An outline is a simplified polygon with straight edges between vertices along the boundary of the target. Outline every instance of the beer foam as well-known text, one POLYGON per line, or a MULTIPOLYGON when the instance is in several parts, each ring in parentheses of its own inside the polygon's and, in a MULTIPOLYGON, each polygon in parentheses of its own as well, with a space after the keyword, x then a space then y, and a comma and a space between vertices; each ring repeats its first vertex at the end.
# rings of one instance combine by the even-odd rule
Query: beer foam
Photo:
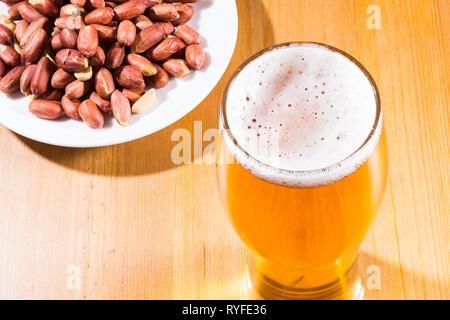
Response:
POLYGON ((368 77, 357 65, 344 55, 317 44, 309 43, 298 43, 279 47, 268 51, 249 63, 239 72, 230 85, 226 99, 226 116, 231 135, 225 135, 225 142, 237 161, 253 174, 271 182, 296 186, 316 186, 329 184, 337 181, 350 174, 366 161, 376 146, 381 130, 381 115, 377 122, 377 103, 375 91, 368 77), (231 137, 233 137, 244 152, 237 147, 231 137))

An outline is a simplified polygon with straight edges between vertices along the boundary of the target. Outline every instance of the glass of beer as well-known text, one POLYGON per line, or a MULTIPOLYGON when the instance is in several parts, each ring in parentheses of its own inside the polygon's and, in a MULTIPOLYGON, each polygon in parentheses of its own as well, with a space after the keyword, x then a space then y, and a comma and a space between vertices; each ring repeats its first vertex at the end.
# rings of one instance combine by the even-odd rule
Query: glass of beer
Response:
POLYGON ((359 299, 364 295, 358 265, 358 248, 376 215, 382 200, 387 178, 387 163, 385 138, 382 128, 382 113, 379 93, 373 78, 361 64, 345 52, 327 45, 308 42, 296 42, 277 45, 266 49, 249 58, 233 75, 226 87, 221 104, 220 126, 221 136, 218 142, 218 155, 217 174, 220 193, 226 210, 235 230, 252 252, 249 263, 249 274, 253 286, 262 298, 275 299, 359 299))

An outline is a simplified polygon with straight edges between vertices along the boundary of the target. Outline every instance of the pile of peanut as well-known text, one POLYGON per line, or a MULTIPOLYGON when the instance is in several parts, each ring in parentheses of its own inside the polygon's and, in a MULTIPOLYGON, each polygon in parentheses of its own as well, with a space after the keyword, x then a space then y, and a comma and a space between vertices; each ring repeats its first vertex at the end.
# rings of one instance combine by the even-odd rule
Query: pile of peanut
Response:
POLYGON ((141 113, 149 109, 154 101, 155 89, 166 86, 170 75, 179 78, 185 77, 194 69, 202 69, 205 63, 205 54, 200 46, 201 36, 186 24, 194 15, 194 8, 188 4, 200 0, 72 0, 68 1, 52 0, 1 0, 11 6, 8 11, 9 17, 0 16, 0 92, 11 93, 20 90, 23 94, 33 97, 28 109, 36 116, 47 119, 57 119, 65 115, 76 120, 82 119, 91 129, 103 128, 105 114, 111 113, 120 125, 130 124, 132 112, 141 113), (146 85, 152 88, 145 93, 146 85))

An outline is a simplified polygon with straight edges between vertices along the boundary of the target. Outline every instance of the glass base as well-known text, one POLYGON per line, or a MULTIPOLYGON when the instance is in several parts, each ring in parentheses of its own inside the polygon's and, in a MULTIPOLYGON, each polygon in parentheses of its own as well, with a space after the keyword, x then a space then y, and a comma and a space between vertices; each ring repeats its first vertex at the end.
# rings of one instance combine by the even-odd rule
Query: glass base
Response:
POLYGON ((253 292, 253 298, 257 299, 278 300, 362 300, 364 296, 364 288, 360 277, 359 264, 356 251, 348 254, 347 256, 330 265, 311 269, 294 269, 280 266, 269 262, 257 256, 250 258, 248 269, 249 276, 253 292))

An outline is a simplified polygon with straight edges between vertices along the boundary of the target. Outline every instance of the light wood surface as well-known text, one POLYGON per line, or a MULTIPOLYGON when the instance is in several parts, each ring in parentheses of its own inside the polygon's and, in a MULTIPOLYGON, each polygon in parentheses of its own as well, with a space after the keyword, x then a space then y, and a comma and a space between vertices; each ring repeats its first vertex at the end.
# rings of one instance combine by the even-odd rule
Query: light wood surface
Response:
MULTIPOLYGON (((246 298, 245 266, 246 250, 227 221, 218 197, 214 165, 200 164, 175 166, 171 160, 171 150, 178 143, 170 140, 174 129, 183 128, 193 131, 194 121, 202 121, 203 131, 218 127, 219 100, 226 81, 234 69, 248 56, 271 44, 296 40, 318 41, 339 47, 359 59, 374 76, 382 96, 389 153, 390 176, 383 206, 362 246, 361 263, 363 270, 372 265, 379 266, 381 289, 366 290, 366 299, 450 299, 450 168, 449 143, 450 53, 450 0, 237 0, 239 15, 239 35, 234 57, 223 78, 206 100, 182 120, 151 136, 122 145, 92 149, 71 149, 51 146, 31 141, 0 127, 0 298, 123 299, 246 298), (367 28, 367 7, 377 5, 381 11, 381 30, 367 28), (73 285, 78 269, 80 273, 80 290, 73 285)), ((371 274, 363 273, 363 283, 371 274)))

